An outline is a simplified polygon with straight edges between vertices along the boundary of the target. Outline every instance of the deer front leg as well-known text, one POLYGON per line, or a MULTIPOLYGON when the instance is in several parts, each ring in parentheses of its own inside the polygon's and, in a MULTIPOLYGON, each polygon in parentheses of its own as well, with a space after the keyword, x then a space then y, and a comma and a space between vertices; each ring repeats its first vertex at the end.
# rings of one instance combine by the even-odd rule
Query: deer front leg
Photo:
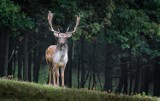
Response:
POLYGON ((65 87, 64 80, 64 75, 65 67, 64 65, 61 69, 61 73, 62 83, 62 87, 65 87))
POLYGON ((59 85, 59 67, 56 71, 57 84, 58 87, 59 85))
POLYGON ((53 85, 56 86, 56 71, 55 67, 52 71, 53 73, 53 85))
POLYGON ((49 80, 48 84, 51 85, 52 83, 51 84, 52 81, 51 80, 52 76, 51 78, 52 74, 52 64, 49 63, 48 66, 49 64, 49 80))
POLYGON ((58 70, 59 72, 59 68, 58 64, 54 63, 53 70, 53 79, 54 83, 53 81, 54 86, 57 86, 59 83, 59 75, 58 70), (58 74, 57 75, 57 73, 58 73, 58 74))

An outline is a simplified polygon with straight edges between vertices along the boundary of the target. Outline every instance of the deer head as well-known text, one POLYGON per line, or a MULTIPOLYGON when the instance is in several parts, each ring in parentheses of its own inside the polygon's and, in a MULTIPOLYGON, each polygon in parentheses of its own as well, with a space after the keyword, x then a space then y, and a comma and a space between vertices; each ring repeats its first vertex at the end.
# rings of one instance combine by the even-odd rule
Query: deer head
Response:
POLYGON ((65 33, 61 33, 59 29, 57 30, 59 31, 54 30, 52 26, 52 22, 53 14, 52 15, 51 11, 49 11, 48 16, 48 21, 50 28, 49 28, 54 34, 54 36, 58 38, 58 43, 61 44, 65 44, 67 40, 67 38, 71 37, 72 35, 76 30, 78 25, 79 25, 80 17, 79 16, 75 16, 77 17, 76 22, 76 24, 73 30, 74 31, 67 31, 69 30, 69 26, 67 29, 65 33))

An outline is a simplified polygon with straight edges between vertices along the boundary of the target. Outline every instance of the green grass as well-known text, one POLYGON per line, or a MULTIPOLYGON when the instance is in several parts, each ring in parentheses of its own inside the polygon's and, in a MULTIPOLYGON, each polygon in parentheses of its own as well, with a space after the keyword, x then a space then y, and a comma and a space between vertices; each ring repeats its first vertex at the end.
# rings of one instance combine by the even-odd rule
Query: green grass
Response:
POLYGON ((155 98, 144 96, 132 96, 122 95, 112 94, 108 94, 104 92, 96 91, 92 91, 84 89, 63 88, 59 87, 55 87, 42 84, 31 83, 27 82, 10 80, 2 79, 0 79, 0 101, 158 101, 157 98, 155 98))

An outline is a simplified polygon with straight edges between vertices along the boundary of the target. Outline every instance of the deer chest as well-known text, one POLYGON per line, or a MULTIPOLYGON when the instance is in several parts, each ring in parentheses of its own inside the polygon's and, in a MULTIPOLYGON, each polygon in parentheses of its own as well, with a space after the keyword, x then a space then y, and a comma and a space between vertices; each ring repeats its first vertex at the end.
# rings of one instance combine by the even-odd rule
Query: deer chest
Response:
POLYGON ((63 51, 58 51, 54 54, 53 58, 54 62, 61 64, 66 64, 68 60, 68 56, 67 52, 63 51))

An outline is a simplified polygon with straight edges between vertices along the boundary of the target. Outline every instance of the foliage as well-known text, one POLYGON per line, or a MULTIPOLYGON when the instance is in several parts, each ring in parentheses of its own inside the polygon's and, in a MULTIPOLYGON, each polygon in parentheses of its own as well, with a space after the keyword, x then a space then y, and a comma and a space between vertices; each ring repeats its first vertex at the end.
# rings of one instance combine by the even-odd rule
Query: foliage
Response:
POLYGON ((158 21, 159 23, 159 13, 158 13, 160 5, 158 1, 152 0, 148 4, 147 0, 141 2, 136 0, 130 1, 123 0, 123 1, 110 0, 108 1, 97 2, 97 4, 87 1, 85 5, 83 2, 85 1, 70 1, 60 0, 54 9, 57 13, 60 13, 59 17, 62 17, 57 20, 58 21, 62 21, 58 23, 63 23, 66 15, 68 17, 66 18, 71 18, 78 13, 81 17, 80 25, 79 25, 78 29, 72 38, 74 39, 72 40, 78 40, 83 36, 86 40, 91 40, 95 37, 101 37, 102 39, 105 38, 107 42, 112 43, 116 43, 120 44, 122 49, 129 49, 131 50, 131 54, 134 55, 138 56, 144 53, 145 54, 153 56, 153 54, 156 54, 156 57, 159 53, 158 50, 153 49, 149 48, 151 47, 148 41, 150 39, 155 41, 158 42, 160 35, 159 37, 160 29, 158 21), (150 3, 154 5, 153 9, 149 5, 150 3), (154 40, 154 37, 157 37, 157 40, 154 40), (139 5, 143 4, 143 6, 142 7, 139 5), (97 6, 101 6, 98 8, 97 10, 97 6), (64 13, 63 17, 62 13, 64 13), (68 10, 63 10, 66 9, 68 10), (70 14, 72 15, 67 15, 70 14))
POLYGON ((0 92, 0 99, 8 99, 12 101, 12 99, 15 100, 24 100, 37 101, 46 101, 50 100, 55 101, 111 101, 115 100, 122 101, 120 100, 127 101, 131 101, 129 100, 137 101, 141 100, 142 101, 157 101, 157 98, 155 98, 144 96, 129 96, 125 95, 109 94, 105 93, 107 92, 93 91, 83 89, 81 90, 65 88, 55 87, 50 86, 46 85, 35 84, 35 83, 22 82, 10 80, 1 79, 0 82, 1 91, 0 92))
MULTIPOLYGON (((145 9, 148 7, 139 8, 135 8, 140 5, 135 2, 137 1, 132 1, 128 2, 128 6, 126 2, 121 2, 115 1, 114 3, 115 7, 114 11, 110 14, 112 14, 112 16, 110 20, 111 23, 110 26, 106 26, 108 27, 105 34, 104 35, 109 43, 118 43, 121 45, 122 49, 127 49, 131 50, 131 54, 134 55, 138 56, 144 53, 144 54, 151 55, 151 53, 153 57, 153 54, 160 54, 154 49, 149 48, 152 47, 150 43, 151 43, 150 40, 155 41, 153 42, 158 42, 158 40, 160 40, 159 32, 160 34, 159 25, 154 19, 150 17, 149 9, 145 9), (136 7, 132 6, 129 6, 132 4, 137 5, 136 7), (157 40, 153 40, 155 39, 156 36, 157 38, 157 40), (120 3, 124 4, 122 5, 118 4, 120 3)), ((148 6, 148 4, 146 1, 146 5, 148 6)), ((157 6, 159 6, 158 3, 157 6)), ((157 18, 158 20, 158 17, 157 18)))
POLYGON ((15 35, 14 31, 15 32, 18 34, 17 32, 20 32, 17 30, 22 29, 20 30, 32 29, 34 27, 34 23, 31 18, 27 16, 24 12, 21 11, 21 7, 13 2, 9 0, 1 0, 0 3, 0 25, 3 26, 1 25, 8 27, 12 30, 15 35))

